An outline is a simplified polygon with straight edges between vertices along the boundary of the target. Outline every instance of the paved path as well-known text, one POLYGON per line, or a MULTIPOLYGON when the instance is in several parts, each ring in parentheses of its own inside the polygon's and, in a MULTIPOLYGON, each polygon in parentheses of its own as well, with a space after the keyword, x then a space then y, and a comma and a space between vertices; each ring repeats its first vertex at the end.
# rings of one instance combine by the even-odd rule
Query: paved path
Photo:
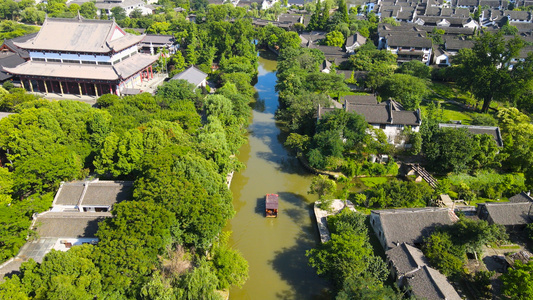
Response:
POLYGON ((41 263, 44 257, 47 253, 51 251, 55 244, 58 239, 56 238, 41 238, 35 241, 28 242, 22 247, 16 257, 9 260, 0 266, 0 281, 6 275, 18 272, 22 263, 32 259, 37 262, 41 263))
POLYGON ((317 206, 317 201, 314 206, 314 211, 321 240, 322 243, 328 242, 331 238, 329 230, 327 226, 327 218, 328 216, 337 214, 342 211, 346 207, 354 212, 356 211, 354 206, 351 202, 347 200, 345 206, 345 202, 339 199, 334 199, 331 205, 331 212, 326 211, 321 209, 317 206))

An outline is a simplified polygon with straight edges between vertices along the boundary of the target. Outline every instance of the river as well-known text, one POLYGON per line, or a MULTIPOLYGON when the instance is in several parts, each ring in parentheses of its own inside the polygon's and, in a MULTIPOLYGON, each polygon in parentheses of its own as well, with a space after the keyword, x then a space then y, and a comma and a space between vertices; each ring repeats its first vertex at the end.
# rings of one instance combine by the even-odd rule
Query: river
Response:
POLYGON ((316 196, 306 194, 312 179, 295 158, 290 156, 283 146, 285 136, 274 121, 274 114, 278 106, 278 97, 275 91, 276 75, 276 60, 267 53, 262 53, 259 59, 259 70, 258 81, 255 86, 258 92, 259 100, 253 111, 253 121, 249 127, 248 143, 241 148, 238 158, 248 167, 234 176, 231 187, 236 214, 234 218, 228 222, 226 229, 233 232, 231 242, 232 246, 240 251, 249 263, 249 279, 242 288, 233 288, 230 292, 230 300, 251 299, 327 299, 326 292, 327 282, 316 275, 315 270, 308 266, 305 251, 314 247, 319 240, 316 225, 313 221, 312 203, 317 200, 316 196), (264 218, 264 199, 266 193, 276 193, 280 196, 278 218, 270 219, 264 218))

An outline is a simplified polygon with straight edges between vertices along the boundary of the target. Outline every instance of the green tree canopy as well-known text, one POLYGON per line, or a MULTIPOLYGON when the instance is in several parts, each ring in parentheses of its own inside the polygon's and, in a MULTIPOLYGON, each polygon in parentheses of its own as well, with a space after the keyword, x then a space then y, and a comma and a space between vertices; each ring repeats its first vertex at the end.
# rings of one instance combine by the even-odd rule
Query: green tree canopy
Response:
POLYGON ((412 110, 418 108, 424 96, 426 96, 429 92, 426 81, 417 77, 405 74, 394 74, 384 79, 384 80, 380 87, 378 87, 378 91, 383 99, 391 98, 399 102, 407 109, 412 110))

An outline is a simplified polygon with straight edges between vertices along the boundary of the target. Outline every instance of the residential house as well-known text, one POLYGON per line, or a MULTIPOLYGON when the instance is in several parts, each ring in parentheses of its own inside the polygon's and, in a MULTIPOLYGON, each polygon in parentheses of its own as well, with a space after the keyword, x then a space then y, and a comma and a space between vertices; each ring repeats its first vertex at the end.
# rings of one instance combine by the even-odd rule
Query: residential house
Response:
POLYGON ((88 243, 94 244, 98 242, 96 235, 98 228, 98 224, 105 219, 113 216, 110 212, 87 213, 73 212, 58 212, 48 211, 37 215, 34 220, 32 227, 37 233, 39 238, 47 240, 55 240, 51 249, 66 251, 73 246, 88 243))
MULTIPOLYGON (((136 10, 140 11, 142 15, 149 15, 153 14, 153 9, 148 6, 143 0, 104 0, 102 1, 96 1, 95 5, 98 10, 98 15, 101 15, 103 13, 109 16, 113 15, 111 11, 114 7, 119 7, 123 8, 128 16, 136 10)), ((82 2, 87 2, 84 0, 82 0, 82 2)))
POLYGON ((331 70, 332 64, 332 63, 327 60, 324 60, 320 66, 320 72, 329 74, 331 70))
POLYGON ((133 196, 133 181, 100 181, 97 179, 92 181, 62 182, 53 202, 51 211, 56 212, 107 212, 111 211, 114 204, 127 200, 132 200, 133 196))
POLYGON ((523 229, 525 226, 533 221, 532 210, 533 202, 528 201, 526 202, 515 202, 493 203, 477 203, 477 214, 479 218, 485 220, 490 224, 498 224, 503 225, 508 229, 514 230, 515 229, 523 229))
POLYGON ((71 19, 59 19, 46 18, 39 32, 35 37, 23 42, 14 42, 14 45, 28 52, 29 60, 15 67, 2 66, 4 71, 20 78, 22 87, 32 92, 67 94, 98 96, 109 93, 120 95, 124 88, 134 88, 153 78, 152 66, 159 57, 139 53, 138 48, 145 36, 138 36, 127 33, 112 20, 89 20, 79 17, 71 19))
POLYGON ((421 244, 424 238, 430 236, 437 226, 451 225, 459 219, 451 209, 445 208, 426 207, 426 208, 390 209, 382 210, 371 210, 370 222, 375 234, 386 251, 404 243, 416 246, 421 244))
POLYGON ((438 271, 428 266, 426 258, 420 250, 406 243, 403 243, 385 252, 386 253, 388 264, 391 271, 391 275, 395 278, 398 286, 407 290, 409 294, 417 298, 432 300, 460 300, 461 298, 445 276, 438 271))
POLYGON ((355 33, 355 34, 350 36, 347 38, 345 48, 346 48, 346 52, 350 54, 353 54, 357 48, 365 44, 366 42, 366 38, 359 33, 355 33))
POLYGON ((170 55, 175 54, 178 47, 175 43, 175 39, 173 35, 161 35, 147 34, 139 46, 141 47, 140 52, 153 55, 159 53, 160 49, 165 49, 170 55))
POLYGON ((368 123, 375 128, 382 129, 387 137, 388 142, 396 146, 400 146, 404 145, 405 141, 402 133, 408 126, 412 132, 418 132, 422 123, 420 110, 412 111, 405 110, 397 101, 389 100, 378 103, 374 96, 351 96, 345 99, 344 109, 348 112, 354 112, 363 116, 368 123), (374 98, 371 103, 369 98, 374 98))
POLYGON ((509 198, 509 202, 514 203, 529 203, 533 202, 533 198, 530 196, 530 192, 529 191, 527 192, 522 192, 513 196, 509 198))
POLYGON ((175 75, 171 80, 178 80, 180 79, 185 80, 192 84, 197 88, 202 87, 206 87, 207 85, 207 80, 208 74, 200 70, 196 67, 192 66, 190 67, 184 71, 175 75))
POLYGON ((33 215, 33 220, 30 228, 36 232, 38 239, 27 242, 20 250, 16 257, 0 265, 0 277, 18 270, 22 262, 32 259, 38 262, 42 262, 44 256, 52 250, 67 251, 73 246, 85 244, 96 244, 99 240, 96 235, 100 221, 113 217, 110 211, 115 203, 132 199, 133 182, 121 181, 100 181, 96 179, 91 181, 69 182, 62 182, 53 202, 52 207, 49 211, 33 215))
POLYGON ((429 65, 432 52, 432 41, 423 33, 412 33, 404 34, 390 33, 385 39, 385 43, 384 48, 392 53, 397 55, 397 59, 398 63, 401 63, 413 60, 418 60, 428 65, 429 65))
POLYGON ((469 132, 473 134, 486 134, 491 136, 495 142, 498 147, 503 147, 503 142, 500 131, 499 127, 489 126, 478 126, 470 125, 450 124, 446 124, 440 123, 438 128, 448 128, 459 129, 463 128, 467 130, 469 132))

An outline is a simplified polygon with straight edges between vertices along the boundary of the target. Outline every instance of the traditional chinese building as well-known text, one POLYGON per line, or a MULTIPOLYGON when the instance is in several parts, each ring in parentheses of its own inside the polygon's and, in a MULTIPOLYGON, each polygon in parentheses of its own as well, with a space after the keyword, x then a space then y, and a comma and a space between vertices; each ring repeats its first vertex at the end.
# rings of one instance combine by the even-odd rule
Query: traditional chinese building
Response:
POLYGON ((3 67, 4 71, 19 77, 23 88, 32 92, 67 94, 98 96, 109 93, 120 95, 122 90, 126 88, 134 88, 146 80, 153 78, 152 64, 157 60, 157 56, 139 53, 138 49, 145 35, 136 36, 125 32, 113 20, 88 20, 79 16, 73 19, 46 19, 40 31, 35 37, 24 42, 15 42, 16 46, 27 51, 29 55, 28 61, 15 67, 3 67))

